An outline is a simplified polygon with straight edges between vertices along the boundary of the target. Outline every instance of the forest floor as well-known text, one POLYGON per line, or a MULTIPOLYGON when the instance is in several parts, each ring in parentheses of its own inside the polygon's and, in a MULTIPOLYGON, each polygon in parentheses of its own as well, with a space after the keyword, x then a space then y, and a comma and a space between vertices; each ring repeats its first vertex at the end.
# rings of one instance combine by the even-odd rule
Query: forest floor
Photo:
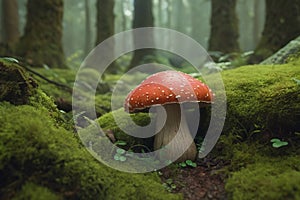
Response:
POLYGON ((213 158, 206 157, 202 160, 196 162, 198 167, 192 168, 189 167, 185 168, 179 168, 173 169, 169 167, 165 168, 161 170, 161 176, 162 180, 165 184, 166 189, 173 193, 182 193, 185 200, 196 200, 227 199, 225 188, 225 177, 220 170, 230 163, 224 161, 213 158))

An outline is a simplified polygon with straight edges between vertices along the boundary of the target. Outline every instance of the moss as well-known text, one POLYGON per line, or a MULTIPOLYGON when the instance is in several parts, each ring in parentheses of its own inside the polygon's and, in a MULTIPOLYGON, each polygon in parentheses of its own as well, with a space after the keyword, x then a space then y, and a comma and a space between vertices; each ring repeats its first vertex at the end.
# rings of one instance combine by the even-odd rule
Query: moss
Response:
MULTIPOLYGON (((100 126, 103 130, 111 130, 114 134, 115 139, 117 140, 126 141, 128 146, 129 147, 130 147, 137 144, 144 144, 149 142, 150 141, 145 141, 139 138, 134 137, 125 133, 120 127, 126 127, 130 133, 134 131, 134 127, 129 127, 128 124, 130 124, 128 120, 129 120, 126 116, 128 115, 124 110, 122 107, 121 109, 108 113, 104 115, 98 119, 98 122, 100 126), (117 118, 118 124, 117 124, 114 118, 115 117, 117 118)), ((148 113, 139 113, 135 114, 131 114, 130 116, 134 123, 138 125, 139 126, 145 126, 149 124, 151 119, 148 113)), ((149 148, 153 148, 150 145, 149 148)))
POLYGON ((37 83, 17 64, 13 62, 7 61, 6 61, 2 59, 0 61, 0 76, 1 78, 0 83, 1 81, 0 88, 0 101, 7 101, 11 103, 16 105, 20 105, 25 104, 29 102, 29 98, 35 93, 35 88, 37 87, 37 83))
POLYGON ((60 200, 63 199, 59 196, 50 191, 49 189, 41 186, 39 186, 33 183, 28 182, 23 185, 21 191, 12 199, 15 200, 29 200, 27 199, 34 200, 60 200))
MULTIPOLYGON (((47 95, 52 97, 60 110, 63 110, 67 112, 70 112, 72 108, 72 90, 76 76, 77 71, 68 69, 69 70, 63 69, 36 69, 34 70, 51 80, 55 81, 55 82, 63 84, 69 87, 71 89, 62 88, 50 83, 43 79, 35 75, 35 77, 39 83, 40 87, 47 95)), ((110 111, 111 109, 110 96, 111 96, 110 92, 110 88, 108 84, 103 82, 99 82, 96 92, 95 105, 96 113, 98 117, 110 111)), ((88 88, 90 83, 95 83, 92 81, 98 82, 98 78, 97 71, 90 69, 86 69, 81 72, 81 79, 84 85, 81 89, 83 90, 80 94, 85 97, 88 97, 92 100, 87 93, 83 91, 90 89, 88 88)), ((85 105, 90 107, 85 99, 83 102, 79 102, 83 110, 85 109, 85 105)))
POLYGON ((300 174, 299 161, 300 157, 298 156, 293 156, 285 157, 284 159, 279 157, 270 159, 265 157, 254 163, 247 166, 239 171, 233 173, 231 177, 227 181, 226 186, 226 190, 232 195, 232 199, 300 199, 300 174))
POLYGON ((225 71, 221 74, 225 85, 227 100, 227 114, 225 126, 223 132, 226 134, 233 133, 245 139, 252 135, 253 131, 259 129, 263 133, 269 134, 268 138, 274 136, 279 136, 284 137, 300 129, 298 122, 300 119, 300 95, 299 85, 292 79, 295 78, 300 79, 300 69, 299 67, 300 61, 296 61, 285 65, 271 65, 261 66, 257 65, 251 66, 246 66, 231 70, 225 71))
MULTIPOLYGON (((140 175, 136 174, 127 174, 111 169, 96 161, 82 146, 75 135, 61 127, 42 109, 26 105, 16 107, 8 103, 1 103, 0 106, 0 175, 1 179, 0 188, 0 198, 3 199, 19 198, 17 191, 21 190, 19 194, 26 194, 21 188, 31 186, 24 186, 29 181, 35 184, 34 188, 40 186, 66 199, 93 199, 97 198, 106 199, 181 199, 181 197, 165 192, 163 187, 155 174, 140 175)), ((51 192, 43 191, 48 194, 51 192)))

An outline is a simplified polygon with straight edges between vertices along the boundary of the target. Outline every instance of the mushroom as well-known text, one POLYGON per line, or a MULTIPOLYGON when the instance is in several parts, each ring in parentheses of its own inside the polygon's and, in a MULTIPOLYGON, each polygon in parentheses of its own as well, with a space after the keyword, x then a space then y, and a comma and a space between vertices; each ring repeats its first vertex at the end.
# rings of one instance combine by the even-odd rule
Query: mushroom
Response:
MULTIPOLYGON (((182 152, 182 154, 175 162, 183 162, 187 160, 195 161, 197 154, 197 149, 193 137, 192 137, 185 117, 183 113, 181 113, 181 103, 190 102, 194 102, 201 103, 200 106, 210 104, 212 101, 212 92, 204 83, 187 74, 180 72, 168 70, 166 71, 159 72, 148 77, 139 85, 129 93, 125 101, 125 111, 132 113, 139 112, 154 106, 160 105, 163 106, 166 112, 167 116, 164 126, 155 136, 154 141, 154 151, 163 148, 170 143, 169 147, 165 149, 164 156, 162 159, 173 160, 178 157, 178 152, 182 152)), ((158 112, 156 123, 156 129, 158 129, 163 120, 161 118, 158 112)))

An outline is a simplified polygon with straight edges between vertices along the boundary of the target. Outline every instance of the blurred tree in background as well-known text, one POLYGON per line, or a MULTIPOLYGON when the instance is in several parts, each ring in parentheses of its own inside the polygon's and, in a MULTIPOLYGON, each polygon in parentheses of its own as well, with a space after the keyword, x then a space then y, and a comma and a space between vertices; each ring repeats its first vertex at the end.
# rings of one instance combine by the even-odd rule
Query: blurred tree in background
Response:
POLYGON ((27 7, 27 17, 24 35, 21 38, 17 48, 17 54, 22 57, 26 59, 27 62, 32 64, 36 66, 41 66, 45 64, 51 67, 66 68, 62 44, 62 31, 63 9, 63 0, 28 0, 27 7))
POLYGON ((2 28, 3 28, 2 32, 3 32, 1 40, 3 43, 7 48, 6 52, 2 52, 5 54, 11 54, 14 50, 15 46, 18 41, 20 36, 19 27, 18 3, 16 0, 2 0, 2 7, 1 11, 2 15, 2 28))
MULTIPOLYGON (((299 0, 282 1, 260 0, 146 0, 139 1, 129 0, 64 0, 64 10, 58 9, 63 7, 58 5, 58 1, 10 0, 2 0, 0 6, 1 12, 0 41, 0 55, 5 56, 14 56, 16 52, 20 56, 24 56, 29 61, 39 65, 46 64, 50 66, 64 66, 58 63, 64 62, 64 51, 66 56, 66 62, 70 68, 78 68, 85 57, 95 45, 116 33, 134 28, 148 26, 156 26, 174 29, 190 36, 201 44, 204 48, 214 51, 220 51, 228 55, 233 52, 256 51, 251 62, 257 62, 277 50, 299 34, 299 0), (26 9, 27 2, 37 2, 30 11, 26 9), (14 45, 18 40, 20 32, 23 36, 19 45, 14 45), (14 46, 18 46, 18 51, 13 52, 14 46), (58 44, 62 38, 62 44, 58 44), (47 5, 41 7, 40 4, 47 5)), ((141 51, 136 51, 123 57, 119 63, 123 70, 127 65, 131 66, 148 61, 146 55, 157 56, 152 49, 141 51)), ((132 46, 130 40, 126 39, 119 45, 132 46)), ((115 73, 119 66, 108 68, 115 73)))
MULTIPOLYGON (((97 0, 97 6, 96 4, 97 10, 97 20, 96 27, 97 25, 96 40, 96 45, 100 44, 102 42, 108 38, 114 35, 115 30, 114 29, 114 22, 115 18, 114 13, 114 7, 115 3, 114 0, 97 0)), ((117 73, 117 66, 115 62, 114 62, 107 68, 107 72, 112 73, 117 73)), ((111 45, 107 47, 109 52, 114 52, 114 45, 111 45)))
POLYGON ((290 41, 300 35, 300 0, 288 0, 290 1, 282 0, 266 0, 266 19, 264 28, 261 39, 258 45, 255 50, 255 54, 250 58, 250 63, 257 63, 270 56, 290 41))
POLYGON ((209 43, 209 51, 218 51, 226 53, 239 52, 240 48, 238 42, 239 33, 238 28, 238 20, 235 9, 236 7, 236 0, 211 0, 212 9, 211 16, 211 29, 209 43))
MULTIPOLYGON (((134 3, 134 16, 132 28, 149 27, 153 27, 154 25, 154 19, 152 11, 152 0, 135 0, 134 3)), ((141 50, 135 50, 133 53, 133 57, 129 66, 129 69, 136 66, 141 63, 146 56, 153 55, 155 50, 151 49, 143 49, 141 50)), ((151 32, 150 32, 146 35, 141 36, 139 35, 133 34, 134 39, 133 39, 135 44, 139 41, 143 40, 147 40, 150 43, 154 42, 153 41, 153 36, 151 32)))

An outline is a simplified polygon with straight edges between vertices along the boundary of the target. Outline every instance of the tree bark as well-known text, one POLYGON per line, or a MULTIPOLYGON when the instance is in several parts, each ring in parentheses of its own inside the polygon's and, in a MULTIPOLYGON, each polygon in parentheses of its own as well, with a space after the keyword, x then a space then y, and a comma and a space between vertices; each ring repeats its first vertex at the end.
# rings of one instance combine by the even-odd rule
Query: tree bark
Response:
MULTIPOLYGON (((135 0, 134 3, 134 11, 133 28, 148 27, 153 27, 154 25, 154 19, 152 11, 152 0, 135 0)), ((140 50, 135 50, 133 54, 133 57, 130 64, 128 68, 130 69, 142 63, 144 58, 147 56, 155 54, 153 49, 142 49, 140 50)), ((143 36, 143 40, 147 40, 149 44, 150 43, 153 43, 153 37, 152 33, 149 32, 148 34, 143 36)), ((137 44, 138 42, 141 38, 141 36, 135 35, 133 35, 134 39, 134 44, 137 44)))
POLYGON ((18 4, 16 0, 2 0, 2 24, 3 36, 1 39, 5 45, 7 45, 9 49, 13 50, 20 37, 19 28, 19 21, 18 8, 18 4))
POLYGON ((285 45, 290 41, 300 35, 300 0, 291 0, 287 1, 283 0, 266 0, 266 19, 263 32, 260 41, 255 50, 254 55, 250 58, 249 63, 257 63, 270 56, 285 45))
MULTIPOLYGON (((96 45, 100 44, 102 42, 113 35, 115 30, 114 29, 114 17, 115 19, 114 12, 114 0, 97 0, 97 30, 96 45)), ((117 66, 115 62, 108 67, 106 71, 109 73, 116 73, 117 71, 117 66)), ((110 49, 108 51, 113 53, 114 51, 114 44, 113 44, 106 48, 110 49)))
POLYGON ((86 30, 85 31, 85 55, 87 55, 91 49, 91 25, 90 14, 90 10, 89 8, 90 2, 89 0, 85 0, 85 16, 86 20, 85 18, 86 23, 85 26, 86 30))
POLYGON ((25 32, 20 41, 18 45, 17 50, 18 55, 26 59, 27 61, 35 66, 41 66, 45 64, 51 67, 66 68, 65 61, 65 57, 63 52, 62 43, 62 30, 63 8, 63 0, 28 0, 27 5, 27 19, 25 27, 25 32))
POLYGON ((238 19, 235 12, 236 4, 236 0, 211 0, 212 11, 211 18, 211 29, 209 43, 209 51, 220 51, 226 53, 237 52, 241 51, 238 43, 239 32, 238 34, 238 19))

